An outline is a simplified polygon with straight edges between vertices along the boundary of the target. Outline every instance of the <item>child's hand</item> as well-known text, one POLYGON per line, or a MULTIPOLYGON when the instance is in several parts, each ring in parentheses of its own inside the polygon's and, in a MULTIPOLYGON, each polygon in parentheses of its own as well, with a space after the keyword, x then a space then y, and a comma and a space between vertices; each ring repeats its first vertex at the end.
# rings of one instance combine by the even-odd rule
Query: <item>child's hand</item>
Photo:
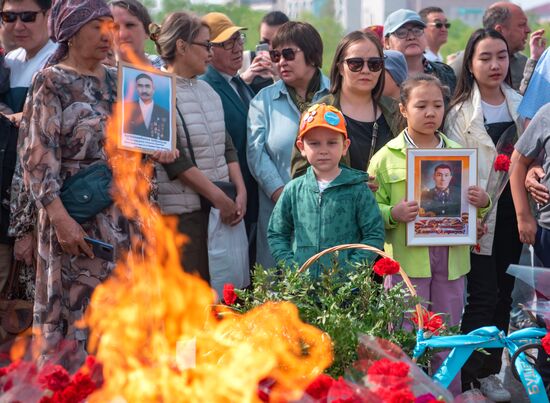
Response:
POLYGON ((374 176, 369 175, 369 179, 367 183, 368 186, 373 193, 374 193, 378 190, 379 186, 379 185, 374 176))
POLYGON ((520 241, 525 244, 534 245, 537 229, 537 225, 536 221, 530 213, 527 217, 518 217, 518 228, 520 241))
POLYGON ((473 205, 477 208, 483 208, 489 206, 489 196, 485 190, 478 186, 470 186, 468 189, 468 202, 473 205))
POLYGON ((403 200, 394 206, 391 210, 391 215, 394 220, 398 222, 408 223, 414 220, 418 214, 419 210, 418 201, 407 201, 403 200))

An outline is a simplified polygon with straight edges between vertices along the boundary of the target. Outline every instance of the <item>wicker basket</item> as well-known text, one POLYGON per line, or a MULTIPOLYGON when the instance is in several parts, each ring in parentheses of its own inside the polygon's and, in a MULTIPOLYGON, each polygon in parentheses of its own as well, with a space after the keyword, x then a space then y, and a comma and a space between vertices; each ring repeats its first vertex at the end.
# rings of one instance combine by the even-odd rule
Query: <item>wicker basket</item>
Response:
MULTIPOLYGON (((363 244, 344 244, 336 246, 324 250, 316 254, 310 258, 300 267, 298 271, 302 272, 306 270, 321 257, 326 254, 342 250, 351 249, 359 249, 373 252, 384 258, 392 258, 390 255, 374 247, 363 244)), ((417 295, 416 291, 408 276, 400 266, 399 273, 407 287, 412 297, 416 297, 417 295)), ((419 329, 423 329, 424 325, 423 320, 423 309, 420 304, 416 304, 415 308, 418 319, 418 325, 419 329)))

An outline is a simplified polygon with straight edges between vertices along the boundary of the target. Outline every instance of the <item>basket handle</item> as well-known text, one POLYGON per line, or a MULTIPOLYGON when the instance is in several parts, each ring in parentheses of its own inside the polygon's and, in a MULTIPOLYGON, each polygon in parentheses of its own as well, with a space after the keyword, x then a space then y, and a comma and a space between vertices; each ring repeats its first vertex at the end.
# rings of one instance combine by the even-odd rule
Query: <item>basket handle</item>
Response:
MULTIPOLYGON (((373 252, 384 258, 392 258, 389 254, 372 246, 363 244, 343 244, 328 248, 314 255, 307 260, 298 270, 300 273, 306 270, 321 257, 326 254, 332 253, 337 251, 351 249, 359 249, 373 252)), ((417 295, 416 291, 408 276, 400 266, 399 273, 408 289, 412 297, 416 297, 417 295)), ((423 318, 423 308, 418 302, 415 307, 418 319, 418 325, 419 329, 423 329, 424 325, 423 318)))

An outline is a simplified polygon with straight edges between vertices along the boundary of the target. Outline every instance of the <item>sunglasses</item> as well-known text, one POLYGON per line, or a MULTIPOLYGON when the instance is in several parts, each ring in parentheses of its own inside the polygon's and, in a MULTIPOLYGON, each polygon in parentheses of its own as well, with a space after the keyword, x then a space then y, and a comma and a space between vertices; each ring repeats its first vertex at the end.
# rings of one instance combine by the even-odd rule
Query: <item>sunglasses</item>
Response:
POLYGON ((12 12, 7 11, 3 12, 0 12, 0 16, 1 20, 5 23, 15 23, 18 17, 23 23, 28 23, 35 22, 38 14, 44 14, 48 11, 44 10, 39 11, 34 11, 12 12))
POLYGON ((238 32, 237 34, 233 36, 229 39, 223 42, 219 43, 213 43, 213 46, 220 47, 224 49, 225 50, 232 50, 235 46, 238 43, 243 45, 246 40, 246 34, 242 32, 238 32))
POLYGON ((297 48, 285 48, 281 50, 270 50, 269 52, 270 58, 273 63, 278 63, 281 59, 281 57, 288 61, 293 61, 296 57, 296 53, 301 51, 301 49, 297 48))
POLYGON ((442 29, 444 26, 447 30, 448 29, 451 27, 451 23, 449 22, 444 23, 440 22, 433 22, 427 24, 433 26, 437 29, 442 29))
POLYGON ((192 44, 200 46, 205 47, 208 52, 210 52, 210 51, 214 45, 214 43, 213 43, 209 41, 205 42, 192 42, 192 44))
POLYGON ((368 69, 372 72, 377 72, 381 70, 384 65, 384 61, 385 57, 372 57, 365 59, 358 57, 349 58, 344 60, 348 67, 351 72, 358 72, 362 71, 366 62, 368 69))
POLYGON ((406 39, 409 35, 409 33, 412 33, 414 37, 418 38, 424 34, 424 29, 421 27, 416 26, 418 27, 406 28, 400 28, 394 32, 392 34, 396 36, 397 38, 402 39, 406 39))

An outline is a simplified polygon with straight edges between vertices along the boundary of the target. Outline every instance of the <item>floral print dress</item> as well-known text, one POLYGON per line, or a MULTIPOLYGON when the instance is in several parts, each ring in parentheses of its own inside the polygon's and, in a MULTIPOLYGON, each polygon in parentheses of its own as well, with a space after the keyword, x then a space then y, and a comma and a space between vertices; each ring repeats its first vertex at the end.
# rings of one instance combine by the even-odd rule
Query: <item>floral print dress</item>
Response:
MULTIPOLYGON (((53 66, 37 73, 25 106, 20 131, 20 157, 24 182, 37 211, 35 216, 31 213, 23 213, 18 217, 19 225, 25 227, 24 221, 35 221, 37 238, 36 289, 34 308, 33 327, 39 331, 44 342, 43 348, 44 358, 50 358, 52 354, 59 358, 59 348, 68 349, 73 362, 64 364, 69 366, 81 364, 85 356, 86 330, 77 326, 77 321, 81 319, 95 287, 107 278, 115 265, 99 258, 90 259, 84 256, 72 256, 64 253, 44 207, 59 196, 64 181, 95 161, 107 160, 104 148, 106 123, 116 94, 116 77, 114 71, 107 70, 104 82, 93 76, 80 75, 75 71, 59 66, 53 66)), ((127 220, 113 204, 82 225, 88 236, 113 245, 116 256, 129 247, 130 225, 127 220)))

